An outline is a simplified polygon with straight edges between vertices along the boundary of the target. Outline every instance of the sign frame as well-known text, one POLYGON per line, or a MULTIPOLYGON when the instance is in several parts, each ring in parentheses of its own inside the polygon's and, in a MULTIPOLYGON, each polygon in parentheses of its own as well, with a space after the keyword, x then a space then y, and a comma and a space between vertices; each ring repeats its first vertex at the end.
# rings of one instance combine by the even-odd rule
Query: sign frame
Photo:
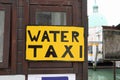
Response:
POLYGON ((76 75, 71 73, 67 74, 28 74, 28 80, 42 80, 42 77, 59 77, 57 78, 62 77, 67 77, 68 79, 69 80, 76 80, 76 75))
POLYGON ((27 26, 26 29, 26 60, 33 61, 84 61, 84 56, 85 58, 84 51, 85 47, 84 44, 85 46, 84 39, 84 27, 72 26, 27 26), (43 45, 45 45, 45 48, 42 50, 40 50, 41 49, 43 48, 43 45), (38 53, 40 54, 38 58, 38 53), (38 47, 39 49, 39 51, 38 52, 38 47), (41 54, 39 53, 42 52, 41 54), (40 44, 42 45, 39 45, 40 44), (43 57, 44 56, 46 57, 43 57))

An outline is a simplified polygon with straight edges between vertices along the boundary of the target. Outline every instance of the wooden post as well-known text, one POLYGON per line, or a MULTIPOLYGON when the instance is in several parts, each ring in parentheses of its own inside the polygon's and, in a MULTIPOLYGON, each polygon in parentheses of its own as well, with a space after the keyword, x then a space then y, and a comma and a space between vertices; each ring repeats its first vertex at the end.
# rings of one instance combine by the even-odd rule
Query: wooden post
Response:
POLYGON ((113 65, 113 70, 114 80, 116 80, 116 62, 114 60, 113 65))

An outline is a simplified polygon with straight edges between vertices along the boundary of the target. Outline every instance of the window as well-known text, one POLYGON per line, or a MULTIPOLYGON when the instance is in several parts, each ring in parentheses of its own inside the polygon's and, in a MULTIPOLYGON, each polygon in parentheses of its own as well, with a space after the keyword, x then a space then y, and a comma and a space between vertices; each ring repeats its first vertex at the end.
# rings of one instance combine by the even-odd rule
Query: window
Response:
POLYGON ((30 22, 30 25, 50 25, 48 26, 53 25, 65 25, 63 26, 68 25, 72 25, 72 16, 71 7, 67 6, 63 7, 53 6, 45 6, 35 5, 31 5, 30 8, 30 20, 29 18, 30 22))
POLYGON ((0 62, 4 61, 3 60, 3 44, 4 32, 4 25, 5 15, 5 11, 0 11, 0 62))
POLYGON ((91 54, 93 53, 93 47, 92 46, 88 46, 88 53, 91 54))
POLYGON ((42 12, 38 11, 37 13, 36 11, 36 24, 39 25, 66 25, 66 13, 64 12, 42 12))
POLYGON ((10 6, 8 5, 4 5, 4 7, 1 3, 0 5, 0 68, 8 68, 9 57, 10 49, 10 6))

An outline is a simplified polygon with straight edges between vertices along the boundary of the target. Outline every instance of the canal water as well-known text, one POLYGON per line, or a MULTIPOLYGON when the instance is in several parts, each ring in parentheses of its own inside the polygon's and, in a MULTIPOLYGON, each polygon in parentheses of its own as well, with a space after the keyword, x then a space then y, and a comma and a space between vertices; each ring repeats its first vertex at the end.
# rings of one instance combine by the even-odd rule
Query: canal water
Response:
MULTIPOLYGON (((96 71, 92 69, 88 69, 88 80, 114 80, 114 78, 113 69, 96 69, 96 71)), ((120 80, 120 69, 116 69, 116 80, 120 80)))

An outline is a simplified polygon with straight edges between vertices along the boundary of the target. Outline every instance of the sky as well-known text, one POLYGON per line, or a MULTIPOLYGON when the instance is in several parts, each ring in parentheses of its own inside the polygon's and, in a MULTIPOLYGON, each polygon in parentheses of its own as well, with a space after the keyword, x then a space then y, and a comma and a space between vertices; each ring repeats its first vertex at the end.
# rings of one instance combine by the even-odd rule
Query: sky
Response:
MULTIPOLYGON (((100 14, 101 14, 106 18, 107 22, 107 26, 113 26, 114 25, 115 26, 119 24, 120 24, 120 0, 96 0, 96 2, 99 8, 98 10, 100 14)), ((95 0, 86 0, 88 1, 87 5, 88 3, 87 7, 88 5, 88 16, 92 14, 93 10, 92 8, 95 2, 95 0)))

